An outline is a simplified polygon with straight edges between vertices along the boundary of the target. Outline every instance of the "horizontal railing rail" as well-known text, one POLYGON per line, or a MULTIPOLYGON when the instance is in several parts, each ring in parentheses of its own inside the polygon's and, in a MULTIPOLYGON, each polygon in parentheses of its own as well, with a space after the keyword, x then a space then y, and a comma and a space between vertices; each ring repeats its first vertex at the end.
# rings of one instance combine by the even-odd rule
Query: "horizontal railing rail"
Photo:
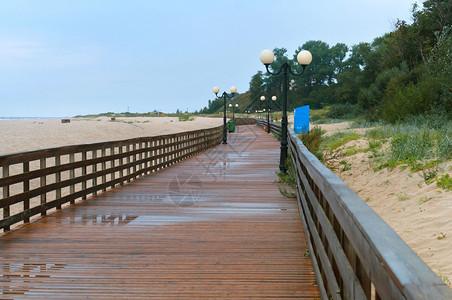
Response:
POLYGON ((196 154, 220 143, 222 138, 222 126, 212 128, 197 130, 173 134, 97 143, 68 146, 37 150, 4 155, 0 155, 0 188, 2 192, 0 196, 0 208, 3 213, 3 217, 0 221, 0 229, 7 231, 15 224, 22 222, 27 223, 33 216, 46 215, 50 209, 61 209, 63 204, 74 204, 77 199, 85 199, 90 195, 97 195, 99 191, 104 191, 124 184, 146 174, 157 171, 196 154))
MULTIPOLYGON (((281 124, 272 122, 270 122, 270 132, 276 136, 279 139, 281 135, 281 124)), ((268 124, 266 120, 262 119, 256 119, 256 122, 259 127, 263 127, 268 126, 268 124)))
MULTIPOLYGON (((288 129, 288 138, 290 153, 296 172, 295 176, 297 184, 296 190, 302 222, 308 237, 310 254, 316 274, 317 283, 323 299, 452 299, 452 291, 360 197, 336 175, 319 161, 303 144, 294 132, 288 129)), ((281 124, 271 123, 271 132, 277 132, 281 124)), ((261 127, 268 125, 266 121, 258 120, 257 124, 261 127)))

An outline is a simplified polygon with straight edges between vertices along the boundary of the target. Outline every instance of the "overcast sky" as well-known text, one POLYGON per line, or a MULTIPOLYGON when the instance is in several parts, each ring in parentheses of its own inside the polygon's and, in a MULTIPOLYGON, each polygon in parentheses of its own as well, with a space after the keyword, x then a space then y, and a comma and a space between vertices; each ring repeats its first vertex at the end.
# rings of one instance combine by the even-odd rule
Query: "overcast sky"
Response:
POLYGON ((0 0, 0 117, 69 117, 74 115, 114 111, 147 112, 155 109, 166 112, 173 112, 177 109, 193 111, 206 106, 209 99, 215 99, 211 88, 216 85, 223 91, 235 85, 239 92, 247 92, 252 74, 265 69, 259 60, 260 50, 285 47, 291 57, 299 46, 310 40, 320 40, 332 45, 341 42, 350 46, 362 42, 371 42, 374 38, 392 30, 392 25, 397 18, 410 21, 410 11, 413 0, 384 0, 374 1, 352 0, 317 0, 313 1, 293 0, 198 0, 192 1, 172 0, 0 0))

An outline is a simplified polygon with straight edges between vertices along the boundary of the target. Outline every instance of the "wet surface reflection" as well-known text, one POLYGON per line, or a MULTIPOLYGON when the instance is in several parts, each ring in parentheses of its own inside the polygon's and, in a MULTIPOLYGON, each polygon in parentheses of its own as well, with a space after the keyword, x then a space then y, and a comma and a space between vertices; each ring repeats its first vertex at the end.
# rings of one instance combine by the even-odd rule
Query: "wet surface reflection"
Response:
POLYGON ((204 207, 193 207, 191 211, 184 210, 183 215, 178 209, 171 214, 154 214, 131 215, 123 213, 117 214, 112 213, 106 214, 88 214, 80 216, 75 216, 67 217, 62 220, 62 224, 80 224, 94 226, 147 226, 172 225, 187 222, 194 222, 227 219, 252 215, 268 215, 280 210, 278 205, 270 204, 248 203, 232 203, 230 204, 224 203, 219 207, 211 207, 208 205, 204 207))
POLYGON ((163 215, 157 215, 155 216, 141 216, 137 217, 134 221, 129 223, 128 225, 133 226, 159 225, 172 225, 186 222, 201 221, 205 221, 210 219, 208 218, 192 216, 177 216, 171 215, 167 216, 163 215))
POLYGON ((89 215, 78 216, 74 216, 68 217, 64 219, 63 224, 74 224, 95 225, 114 226, 121 225, 125 225, 129 223, 137 218, 137 216, 132 216, 125 214, 109 214, 93 215, 87 214, 89 215))
POLYGON ((0 295, 24 295, 32 289, 28 283, 31 283, 38 279, 43 279, 53 277, 48 274, 54 274, 58 271, 66 268, 67 264, 29 264, 15 263, 17 264, 9 263, 1 263, 0 268, 2 271, 0 275, 0 295), (27 282, 27 289, 22 284, 27 282))

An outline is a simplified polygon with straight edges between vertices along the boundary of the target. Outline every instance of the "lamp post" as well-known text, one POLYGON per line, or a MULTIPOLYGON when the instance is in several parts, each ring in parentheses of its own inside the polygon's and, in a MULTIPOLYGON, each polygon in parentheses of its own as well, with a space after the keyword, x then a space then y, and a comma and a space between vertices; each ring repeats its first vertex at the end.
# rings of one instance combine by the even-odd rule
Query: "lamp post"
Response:
POLYGON ((213 89, 213 91, 215 94, 217 98, 223 98, 224 102, 224 110, 223 119, 224 123, 223 130, 223 144, 227 144, 227 133, 226 114, 226 100, 227 98, 232 99, 237 91, 237 88, 233 86, 230 88, 231 96, 229 95, 225 92, 219 97, 218 94, 220 90, 219 87, 215 86, 213 89))
POLYGON ((232 108, 233 118, 231 119, 235 121, 234 108, 238 108, 238 104, 232 105, 233 104, 229 104, 229 107, 232 108))
POLYGON ((269 68, 270 64, 274 62, 274 53, 270 50, 265 49, 261 52, 260 57, 261 62, 265 65, 267 72, 272 75, 277 75, 283 72, 283 106, 282 108, 283 112, 281 122, 281 145, 280 164, 279 168, 281 172, 286 173, 285 165, 285 161, 287 157, 287 147, 288 143, 287 138, 287 104, 288 82, 288 75, 289 71, 293 76, 298 76, 304 73, 306 67, 310 64, 312 60, 312 56, 310 52, 306 50, 303 50, 298 53, 297 58, 298 63, 302 66, 302 73, 297 73, 293 71, 288 63, 284 62, 279 71, 275 72, 271 72, 269 68))
MULTIPOLYGON (((260 99, 262 101, 266 101, 267 117, 267 133, 270 133, 270 119, 269 112, 270 114, 269 101, 265 99, 267 98, 265 96, 261 96, 260 99)), ((271 100, 276 102, 277 98, 276 96, 272 96, 271 100)))

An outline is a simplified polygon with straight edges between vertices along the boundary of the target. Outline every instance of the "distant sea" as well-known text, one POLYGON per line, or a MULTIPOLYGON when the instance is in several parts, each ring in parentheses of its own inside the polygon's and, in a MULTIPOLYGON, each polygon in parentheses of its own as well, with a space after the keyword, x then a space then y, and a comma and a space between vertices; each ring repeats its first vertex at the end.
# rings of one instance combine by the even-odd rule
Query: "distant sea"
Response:
POLYGON ((0 120, 11 120, 28 119, 53 119, 66 118, 64 117, 0 117, 0 120))

